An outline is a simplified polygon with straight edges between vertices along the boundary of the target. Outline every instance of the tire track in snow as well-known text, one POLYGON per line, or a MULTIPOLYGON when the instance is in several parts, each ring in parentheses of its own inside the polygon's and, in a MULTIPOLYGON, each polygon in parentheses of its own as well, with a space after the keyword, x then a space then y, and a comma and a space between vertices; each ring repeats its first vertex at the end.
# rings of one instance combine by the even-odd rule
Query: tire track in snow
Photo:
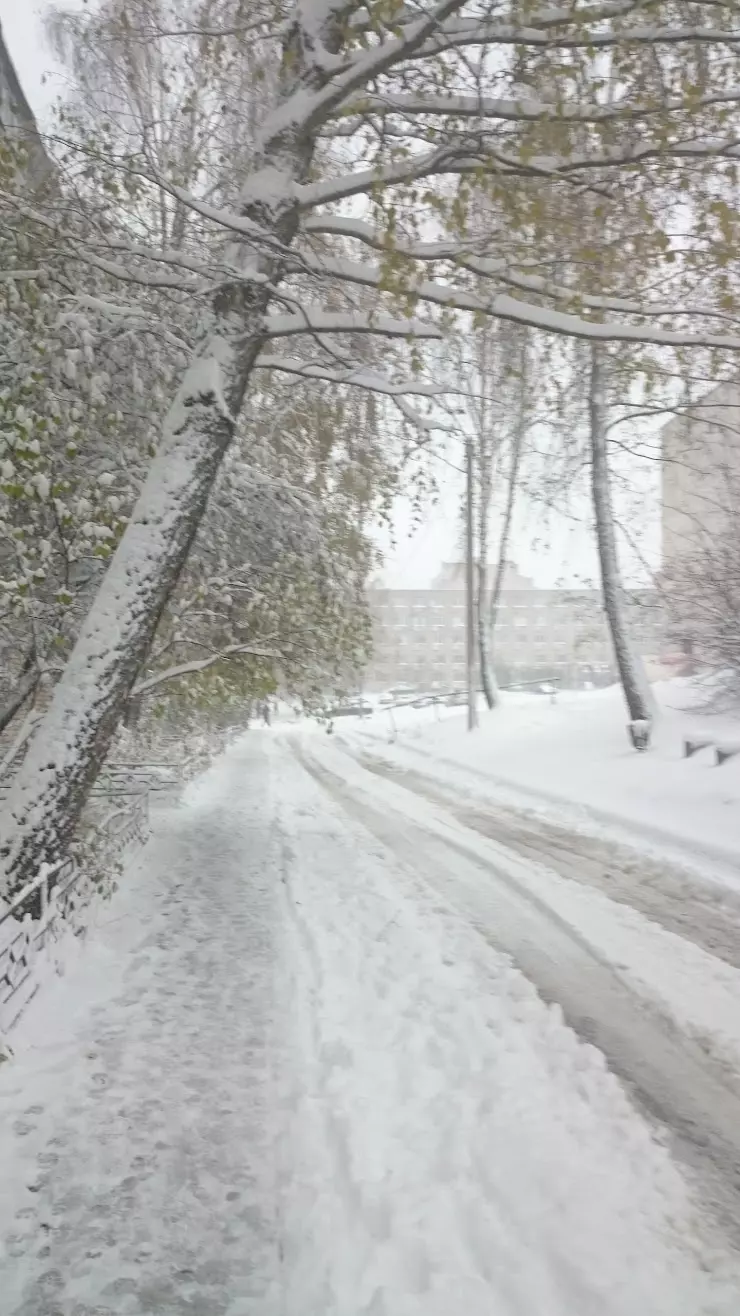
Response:
POLYGON ((478 936, 422 878, 427 852, 419 851, 412 869, 370 829, 364 800, 355 814, 310 763, 286 766, 282 804, 291 853, 288 896, 294 907, 284 961, 293 965, 293 1007, 281 1012, 296 1022, 289 1054, 299 1061, 297 1092, 292 1098, 294 1182, 287 1181, 286 1312, 317 1316, 447 1316, 454 1311, 505 1316, 636 1316, 717 1316, 735 1312, 739 1286, 725 1292, 721 1265, 710 1264, 724 1295, 708 1301, 683 1287, 684 1248, 703 1259, 679 1173, 593 1049, 580 1043, 559 1012, 544 1005, 526 979, 478 936), (665 1246, 683 1239, 665 1273, 665 1246))
POLYGON ((618 841, 575 831, 532 812, 468 795, 420 770, 405 766, 352 746, 349 752, 370 771, 407 788, 451 812, 461 823, 537 862, 543 862, 566 877, 601 890, 613 900, 630 906, 665 928, 740 969, 740 893, 710 881, 702 881, 700 876, 618 841))
POLYGON ((372 776, 368 773, 368 790, 344 782, 338 768, 308 740, 294 741, 294 751, 306 768, 345 809, 464 915, 489 943, 509 955, 546 1000, 559 1003, 569 1024, 580 1037, 598 1047, 641 1109, 668 1129, 672 1150, 691 1172, 707 1219, 720 1229, 733 1248, 740 1252, 740 1094, 729 1086, 723 1071, 694 1040, 674 1028, 658 1009, 650 1010, 579 935, 492 862, 481 861, 478 845, 466 846, 464 831, 457 826, 457 837, 431 832, 400 810, 401 817, 372 795, 372 776))

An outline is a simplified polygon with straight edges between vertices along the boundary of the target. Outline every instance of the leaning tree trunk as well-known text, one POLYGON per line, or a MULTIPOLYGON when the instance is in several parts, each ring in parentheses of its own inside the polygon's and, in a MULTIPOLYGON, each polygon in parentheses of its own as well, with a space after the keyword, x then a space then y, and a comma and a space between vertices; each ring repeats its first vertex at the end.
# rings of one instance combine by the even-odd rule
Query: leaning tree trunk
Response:
MULTIPOLYGON (((265 338, 265 316, 270 296, 269 286, 281 277, 279 258, 264 258, 244 241, 230 252, 233 264, 258 276, 221 287, 213 303, 201 348, 188 368, 165 423, 164 435, 129 523, 80 631, 79 638, 6 802, 0 821, 0 859, 5 889, 16 890, 36 875, 41 862, 53 862, 65 852, 110 744, 164 608, 182 570, 232 435, 251 373, 265 338)), ((263 199, 244 202, 241 213, 284 246, 291 244, 298 227, 297 185, 306 180, 313 154, 315 130, 300 131, 279 122, 274 134, 266 140, 250 182, 250 197, 258 196, 261 175, 268 180, 263 199), (284 186, 279 191, 274 184, 281 175, 284 186)), ((290 65, 288 94, 299 86, 301 59, 295 46, 290 65)))
POLYGON ((99 591, 82 626, 75 648, 55 690, 49 710, 31 745, 3 811, 0 852, 11 891, 29 881, 43 861, 52 862, 65 851, 118 724, 168 598, 176 585, 233 431, 231 416, 238 412, 246 379, 261 345, 267 293, 248 290, 242 314, 232 316, 228 337, 242 324, 245 338, 238 348, 223 335, 212 338, 187 373, 179 397, 171 411, 163 444, 157 453, 131 519, 99 591))
MULTIPOLYGON (((333 96, 311 98, 338 75, 333 59, 347 41, 345 21, 357 4, 329 0, 315 5, 295 5, 284 27, 279 93, 272 113, 265 119, 253 170, 237 202, 245 231, 224 255, 223 269, 236 268, 240 277, 222 284, 215 297, 196 357, 188 368, 166 422, 164 434, 131 519, 83 625, 72 654, 8 798, 0 820, 0 884, 13 890, 35 876, 41 862, 57 859, 66 848, 111 741, 163 611, 182 570, 235 427, 246 389, 267 332, 265 314, 299 224, 300 191, 308 179, 321 123, 346 96, 370 77, 371 56, 358 60, 354 85, 349 77, 333 96), (250 243, 249 230, 260 233, 261 249, 250 243)), ((401 44, 407 56, 424 44, 436 25, 460 7, 463 0, 442 0, 389 48, 388 63, 397 57, 401 44)), ((374 69, 381 73, 386 65, 380 52, 374 69)))
POLYGON ((623 691, 631 721, 649 724, 652 716, 652 703, 639 658, 634 652, 630 641, 619 570, 611 495, 607 448, 607 421, 606 384, 603 346, 595 341, 591 347, 591 361, 589 403, 592 468, 592 490, 604 605, 623 691))

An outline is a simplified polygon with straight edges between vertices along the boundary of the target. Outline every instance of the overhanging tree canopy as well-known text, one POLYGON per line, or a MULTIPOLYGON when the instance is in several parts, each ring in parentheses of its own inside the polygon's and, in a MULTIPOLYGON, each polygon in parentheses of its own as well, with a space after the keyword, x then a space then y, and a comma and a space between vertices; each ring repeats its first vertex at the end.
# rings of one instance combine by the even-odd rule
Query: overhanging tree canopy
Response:
POLYGON ((293 3, 191 0, 190 4, 111 0, 80 29, 91 43, 107 38, 121 74, 108 98, 108 118, 92 137, 67 128, 75 158, 108 178, 109 203, 99 219, 82 187, 52 221, 72 265, 121 283, 116 300, 97 297, 95 310, 125 315, 126 288, 165 292, 194 315, 195 350, 172 403, 140 497, 9 801, 2 851, 7 881, 15 884, 66 843, 192 544, 254 373, 262 368, 384 391, 420 424, 439 390, 416 373, 413 341, 442 334, 446 315, 461 311, 589 340, 739 350, 740 337, 733 276, 725 256, 735 239, 732 205, 738 156, 737 4, 627 0, 571 6, 441 0, 414 3, 308 0, 293 3), (565 236, 560 199, 582 195, 610 232, 610 215, 626 207, 640 220, 632 239, 653 277, 638 289, 619 287, 611 261, 599 280, 600 243, 581 249, 577 229, 565 236), (398 344, 398 368, 389 372, 358 358, 357 343, 367 335, 398 344), (480 226, 470 203, 479 189, 487 191, 497 222, 480 226), (590 261, 596 277, 587 289, 568 276, 576 261, 590 261), (545 61, 550 85, 526 86, 528 62, 545 61), (172 120, 172 98, 180 100, 180 119, 172 120))

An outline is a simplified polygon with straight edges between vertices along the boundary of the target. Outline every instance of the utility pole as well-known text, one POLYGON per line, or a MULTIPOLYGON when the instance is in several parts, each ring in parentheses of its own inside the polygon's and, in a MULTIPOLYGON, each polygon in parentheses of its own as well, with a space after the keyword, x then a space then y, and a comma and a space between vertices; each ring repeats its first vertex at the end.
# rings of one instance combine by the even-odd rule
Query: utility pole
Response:
POLYGON ((477 698, 475 684, 476 648, 474 580, 473 464, 473 446, 471 437, 467 437, 465 446, 466 456, 466 653, 468 724, 468 730, 472 732, 477 726, 477 698))

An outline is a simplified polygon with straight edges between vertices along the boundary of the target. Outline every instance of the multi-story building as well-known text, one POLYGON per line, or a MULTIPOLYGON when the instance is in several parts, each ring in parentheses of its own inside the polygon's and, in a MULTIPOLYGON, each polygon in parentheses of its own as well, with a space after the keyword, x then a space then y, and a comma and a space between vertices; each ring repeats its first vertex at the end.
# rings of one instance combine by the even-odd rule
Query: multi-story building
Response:
POLYGON ((678 415, 660 430, 661 447, 663 571, 668 577, 683 556, 703 547, 730 529, 735 533, 740 519, 740 384, 731 382, 718 385, 691 407, 690 415, 678 415))
MULTIPOLYGON (((557 678, 564 684, 602 683, 614 678, 613 652, 598 590, 540 590, 510 566, 505 575, 495 631, 495 661, 499 681, 512 683, 557 678)), ((374 626, 374 654, 364 676, 367 690, 381 690, 404 684, 421 689, 461 687, 466 675, 464 568, 459 564, 446 564, 429 590, 371 590, 370 603, 374 626)), ((632 630, 636 644, 646 658, 658 655, 660 627, 654 591, 638 591, 631 596, 632 630)))
POLYGON ((688 673, 705 664, 721 668, 736 668, 738 613, 740 607, 738 533, 740 526, 740 383, 729 381, 716 386, 661 429, 662 521, 662 589, 665 601, 666 629, 666 658, 676 670, 688 673))

